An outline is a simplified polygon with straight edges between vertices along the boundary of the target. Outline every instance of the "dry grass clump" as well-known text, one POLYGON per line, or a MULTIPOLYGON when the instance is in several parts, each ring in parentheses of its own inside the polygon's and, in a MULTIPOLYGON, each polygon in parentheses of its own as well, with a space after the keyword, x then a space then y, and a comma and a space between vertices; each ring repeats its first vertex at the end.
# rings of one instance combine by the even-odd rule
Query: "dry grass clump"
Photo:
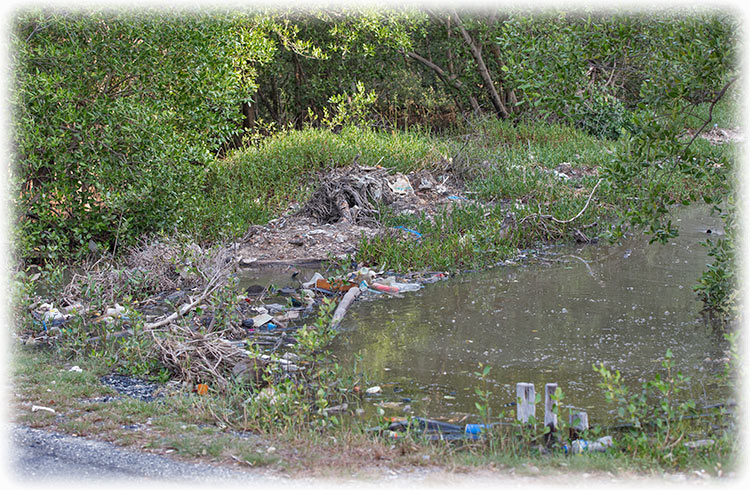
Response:
POLYGON ((221 331, 200 332, 184 326, 172 323, 167 328, 153 331, 155 353, 166 368, 179 379, 190 384, 207 383, 221 390, 226 390, 231 382, 233 370, 237 365, 250 360, 245 350, 225 338, 226 334, 221 331))
POLYGON ((79 302, 84 303, 93 298, 111 304, 127 295, 133 298, 144 298, 165 291, 204 289, 217 274, 221 274, 223 280, 231 272, 232 252, 230 248, 219 246, 205 249, 193 242, 162 238, 145 240, 128 251, 119 265, 101 260, 83 265, 73 274, 67 286, 63 289, 62 298, 70 304, 79 302))

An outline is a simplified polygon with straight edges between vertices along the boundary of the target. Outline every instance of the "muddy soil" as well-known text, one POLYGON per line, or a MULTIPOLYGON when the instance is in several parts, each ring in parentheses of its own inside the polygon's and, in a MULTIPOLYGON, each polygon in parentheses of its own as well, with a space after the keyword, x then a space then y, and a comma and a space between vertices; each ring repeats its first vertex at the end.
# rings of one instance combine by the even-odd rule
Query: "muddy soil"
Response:
MULTIPOLYGON (((241 266, 260 266, 274 264, 309 264, 334 258, 342 259, 355 252, 362 238, 369 238, 385 231, 379 219, 380 215, 387 211, 396 214, 424 214, 428 219, 446 206, 462 205, 470 201, 462 183, 451 175, 433 176, 429 171, 424 170, 405 175, 388 173, 385 169, 356 165, 339 172, 334 172, 321 178, 319 189, 325 189, 327 193, 316 192, 303 206, 293 206, 283 215, 264 226, 255 224, 236 246, 236 257, 241 266)), ((401 229, 405 239, 414 239, 413 231, 401 229)))

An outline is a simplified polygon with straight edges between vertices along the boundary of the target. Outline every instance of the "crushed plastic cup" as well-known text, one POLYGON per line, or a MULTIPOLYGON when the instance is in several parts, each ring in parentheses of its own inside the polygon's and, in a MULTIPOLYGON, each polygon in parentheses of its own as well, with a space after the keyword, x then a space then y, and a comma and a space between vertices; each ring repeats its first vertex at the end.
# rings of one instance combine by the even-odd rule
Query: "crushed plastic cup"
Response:
POLYGON ((566 444, 563 447, 565 453, 578 454, 585 452, 604 452, 614 444, 611 436, 605 436, 603 437, 591 442, 581 439, 577 439, 571 442, 570 445, 566 444))

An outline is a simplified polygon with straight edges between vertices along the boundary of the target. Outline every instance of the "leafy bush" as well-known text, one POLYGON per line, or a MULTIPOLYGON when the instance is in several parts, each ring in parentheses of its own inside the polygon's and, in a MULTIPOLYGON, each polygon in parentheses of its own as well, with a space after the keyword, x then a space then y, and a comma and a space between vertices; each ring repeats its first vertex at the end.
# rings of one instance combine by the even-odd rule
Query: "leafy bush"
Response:
POLYGON ((631 393, 625 385, 619 371, 613 373, 602 364, 593 368, 603 377, 599 386, 605 390, 605 397, 609 403, 616 405, 618 420, 628 425, 618 441, 620 448, 635 457, 646 459, 652 458, 666 465, 678 465, 685 461, 690 451, 684 444, 691 436, 696 427, 690 421, 697 412, 695 401, 689 398, 687 388, 691 379, 676 371, 672 353, 668 350, 662 363, 664 373, 655 375, 654 379, 643 383, 641 392, 631 393))
POLYGON ((629 119, 624 104, 618 99, 599 93, 595 93, 590 100, 586 101, 575 110, 575 114, 576 126, 596 137, 614 140, 618 139, 622 130, 627 127, 629 119))
POLYGON ((731 201, 728 210, 721 212, 721 217, 724 223, 725 234, 714 240, 708 240, 703 244, 709 248, 709 256, 713 258, 713 262, 707 266, 694 289, 704 304, 706 308, 719 314, 720 318, 724 320, 736 318, 739 312, 739 295, 737 277, 736 244, 739 226, 734 205, 731 201))
POLYGON ((12 181, 17 217, 17 250, 22 257, 43 260, 84 253, 88 244, 113 248, 115 243, 130 243, 141 234, 168 226, 192 195, 200 191, 204 164, 212 159, 224 141, 239 131, 240 103, 248 97, 251 81, 236 65, 246 49, 233 42, 242 28, 239 17, 214 15, 209 17, 183 15, 39 12, 23 12, 15 19, 12 36, 14 74, 13 107, 13 144, 15 164, 12 181))

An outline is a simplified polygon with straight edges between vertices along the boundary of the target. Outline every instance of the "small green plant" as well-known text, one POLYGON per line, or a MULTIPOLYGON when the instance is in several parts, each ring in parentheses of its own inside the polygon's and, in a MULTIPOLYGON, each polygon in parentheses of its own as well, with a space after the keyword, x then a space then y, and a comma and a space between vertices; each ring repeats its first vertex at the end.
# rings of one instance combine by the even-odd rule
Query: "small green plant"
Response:
POLYGON ((336 334, 335 329, 331 328, 330 322, 336 303, 330 299, 324 298, 315 321, 313 325, 305 325, 298 330, 296 335, 297 341, 297 354, 311 361, 320 361, 325 355, 324 349, 331 343, 336 334))
POLYGON ((482 383, 482 387, 475 387, 475 393, 480 401, 475 402, 475 406, 478 410, 481 423, 488 427, 490 426, 492 418, 491 408, 489 402, 492 392, 487 387, 487 378, 491 370, 491 366, 482 364, 481 361, 478 365, 479 371, 473 374, 478 377, 482 383))
MULTIPOLYGON (((299 358, 294 362, 299 366, 304 366, 302 370, 289 371, 281 361, 272 354, 262 384, 266 387, 249 396, 243 404, 244 419, 249 421, 257 429, 267 431, 276 431, 280 429, 288 431, 297 431, 301 425, 317 431, 340 425, 341 421, 337 416, 328 412, 330 407, 343 404, 354 385, 353 377, 345 375, 340 365, 331 361, 328 347, 336 335, 336 331, 330 325, 331 316, 336 304, 333 300, 324 300, 313 325, 305 325, 296 332, 297 343, 293 353, 299 358)), ((257 357, 262 353, 257 351, 252 354, 257 357)))
POLYGON ((704 304, 707 310, 717 313, 720 319, 727 321, 737 318, 739 313, 739 291, 737 285, 736 245, 739 229, 739 224, 737 220, 734 199, 730 196, 727 210, 722 210, 716 207, 724 223, 724 235, 714 240, 707 240, 704 244, 709 250, 708 256, 714 259, 706 268, 694 289, 704 304))
MULTIPOLYGON (((373 91, 365 92, 364 84, 360 81, 356 82, 356 89, 352 94, 344 93, 338 94, 330 97, 329 103, 335 105, 331 114, 326 107, 323 108, 323 116, 321 121, 325 127, 331 130, 338 129, 346 125, 356 126, 365 124, 373 107, 377 101, 377 94, 373 91)), ((312 111, 308 109, 310 118, 314 118, 312 111)))
POLYGON ((687 397, 689 378, 675 370, 675 364, 671 350, 667 350, 662 365, 664 372, 656 374, 652 380, 643 383, 641 391, 637 393, 630 393, 619 371, 613 373, 603 363, 593 369, 603 377, 600 385, 604 390, 607 401, 616 405, 618 420, 626 425, 626 429, 621 435, 619 444, 622 449, 634 457, 652 459, 668 466, 677 465, 685 461, 687 450, 683 444, 688 440, 695 427, 690 421, 696 413, 696 402, 687 397))

